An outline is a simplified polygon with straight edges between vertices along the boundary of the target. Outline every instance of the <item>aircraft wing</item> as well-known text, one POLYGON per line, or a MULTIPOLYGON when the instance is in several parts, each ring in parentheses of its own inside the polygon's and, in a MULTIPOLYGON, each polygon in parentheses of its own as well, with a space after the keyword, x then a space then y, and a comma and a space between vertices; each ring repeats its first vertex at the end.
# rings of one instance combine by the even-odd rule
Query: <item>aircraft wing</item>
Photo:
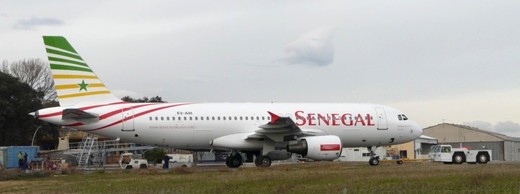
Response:
POLYGON ((290 117, 282 117, 275 114, 271 112, 268 112, 272 120, 266 124, 259 126, 260 129, 253 134, 248 136, 247 139, 263 139, 268 138, 275 142, 282 142, 287 139, 293 140, 298 137, 311 135, 300 129, 290 117))

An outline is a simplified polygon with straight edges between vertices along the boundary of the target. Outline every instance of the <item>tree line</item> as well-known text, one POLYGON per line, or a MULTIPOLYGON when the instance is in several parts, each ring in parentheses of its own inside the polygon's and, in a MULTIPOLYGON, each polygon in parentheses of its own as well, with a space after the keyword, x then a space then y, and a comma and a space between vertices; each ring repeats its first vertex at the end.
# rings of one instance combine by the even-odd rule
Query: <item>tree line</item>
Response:
POLYGON ((53 81, 49 66, 41 60, 37 59, 27 59, 14 62, 3 61, 0 70, 0 146, 10 146, 31 145, 34 133, 38 126, 41 126, 35 139, 35 141, 44 148, 52 149, 56 146, 59 134, 58 127, 38 120, 29 115, 29 113, 47 107, 57 106, 56 93, 53 87, 53 81))

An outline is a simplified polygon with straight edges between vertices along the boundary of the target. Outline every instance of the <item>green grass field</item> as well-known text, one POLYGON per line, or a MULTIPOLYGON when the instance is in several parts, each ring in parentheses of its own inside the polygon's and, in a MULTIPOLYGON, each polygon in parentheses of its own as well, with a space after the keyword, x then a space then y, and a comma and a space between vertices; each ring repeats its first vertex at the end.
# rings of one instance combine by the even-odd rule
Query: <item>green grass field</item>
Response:
POLYGON ((17 175, 13 172, 2 171, 4 180, 0 182, 0 192, 5 193, 520 193, 520 163, 509 163, 501 162, 482 165, 449 165, 427 162, 398 165, 391 163, 385 163, 373 168, 365 163, 320 162, 314 163, 279 165, 268 168, 260 168, 252 167, 236 169, 228 169, 224 167, 200 167, 177 169, 167 171, 157 170, 104 171, 82 172, 77 171, 41 172, 31 175, 17 175))

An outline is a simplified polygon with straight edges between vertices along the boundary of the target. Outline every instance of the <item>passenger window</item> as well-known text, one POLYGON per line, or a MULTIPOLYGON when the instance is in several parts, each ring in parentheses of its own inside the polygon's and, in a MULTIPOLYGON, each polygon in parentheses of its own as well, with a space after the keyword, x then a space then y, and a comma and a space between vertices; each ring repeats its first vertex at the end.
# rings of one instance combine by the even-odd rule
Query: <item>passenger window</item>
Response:
POLYGON ((195 120, 198 120, 198 117, 195 117, 195 120))
POLYGON ((258 115, 256 118, 256 120, 260 120, 258 115))
POLYGON ((219 117, 218 115, 217 120, 220 120, 220 116, 219 117))
POLYGON ((156 122, 158 119, 158 117, 155 117, 156 122))
POLYGON ((244 117, 240 116, 240 120, 243 120, 243 118, 244 117))
POLYGON ((204 120, 204 117, 200 117, 200 120, 204 120))
POLYGON ((212 120, 215 120, 215 117, 213 115, 212 120))
POLYGON ((181 117, 179 115, 178 120, 181 121, 181 117))
POLYGON ((170 117, 166 117, 166 120, 169 121, 170 119, 170 117))
POLYGON ((232 117, 230 116, 229 115, 228 120, 232 120, 232 117))
POLYGON ((206 118, 206 120, 210 120, 208 115, 206 118))
POLYGON ((223 120, 226 120, 226 117, 223 117, 223 120))
POLYGON ((152 121, 154 119, 151 117, 149 117, 149 120, 152 121))
POLYGON ((172 120, 175 120, 175 117, 172 117, 172 120))
POLYGON ((402 120, 402 116, 400 115, 398 115, 398 119, 401 120, 402 120))
POLYGON ((187 117, 184 117, 184 120, 187 120, 187 117))
POLYGON ((251 115, 250 120, 254 120, 254 117, 252 116, 251 115))
POLYGON ((245 120, 248 120, 248 117, 246 115, 245 120))

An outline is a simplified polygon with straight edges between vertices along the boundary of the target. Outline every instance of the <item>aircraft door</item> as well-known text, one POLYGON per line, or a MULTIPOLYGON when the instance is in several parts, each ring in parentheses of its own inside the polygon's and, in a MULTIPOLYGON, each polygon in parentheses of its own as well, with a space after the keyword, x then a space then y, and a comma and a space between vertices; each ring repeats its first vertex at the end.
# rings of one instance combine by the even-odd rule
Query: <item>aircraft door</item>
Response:
POLYGON ((380 107, 376 107, 378 108, 375 108, 377 117, 377 129, 380 130, 387 130, 388 128, 388 121, 386 115, 386 113, 384 109, 380 107))
POLYGON ((122 120, 123 118, 122 125, 122 131, 135 131, 135 127, 134 126, 135 122, 134 117, 134 112, 132 108, 123 108, 122 111, 122 120))

